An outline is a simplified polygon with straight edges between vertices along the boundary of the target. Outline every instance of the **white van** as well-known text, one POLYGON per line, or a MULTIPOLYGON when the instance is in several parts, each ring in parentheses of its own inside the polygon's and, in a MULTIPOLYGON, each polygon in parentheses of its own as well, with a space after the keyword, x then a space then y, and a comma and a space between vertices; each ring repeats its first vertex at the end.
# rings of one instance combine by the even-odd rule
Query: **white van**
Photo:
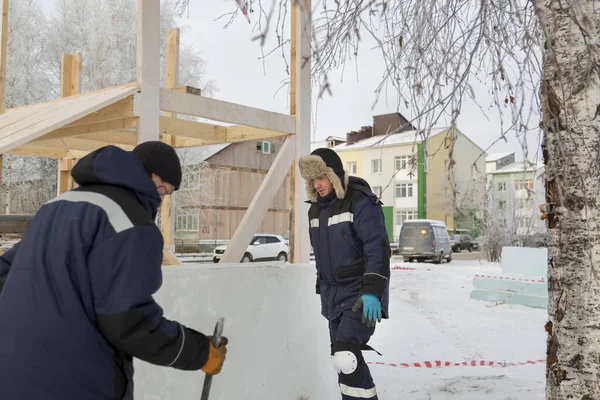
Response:
POLYGON ((446 225, 442 221, 422 219, 404 221, 401 228, 399 243, 399 254, 402 255, 405 262, 411 262, 416 259, 418 261, 432 260, 435 264, 440 264, 444 258, 449 262, 452 260, 452 250, 449 236, 446 225))

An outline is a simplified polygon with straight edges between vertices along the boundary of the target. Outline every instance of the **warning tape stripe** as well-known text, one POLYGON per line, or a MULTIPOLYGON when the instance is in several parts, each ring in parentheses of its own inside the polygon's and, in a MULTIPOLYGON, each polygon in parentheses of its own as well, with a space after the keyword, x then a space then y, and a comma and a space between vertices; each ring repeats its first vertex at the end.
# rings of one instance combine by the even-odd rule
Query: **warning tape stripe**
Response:
POLYGON ((475 360, 459 362, 441 361, 439 360, 409 363, 395 363, 373 362, 366 362, 370 365, 378 365, 405 368, 435 368, 450 367, 463 366, 480 367, 484 366, 489 367, 502 367, 517 366, 537 364, 546 362, 545 358, 541 360, 530 360, 522 362, 514 362, 514 363, 499 361, 475 360))
POLYGON ((542 278, 538 280, 532 280, 520 278, 502 277, 485 275, 475 274, 475 277, 489 278, 494 279, 504 280, 519 281, 530 282, 545 283, 545 279, 543 278, 542 278))
POLYGON ((404 267, 397 266, 390 268, 393 270, 417 270, 417 268, 409 267, 404 267))

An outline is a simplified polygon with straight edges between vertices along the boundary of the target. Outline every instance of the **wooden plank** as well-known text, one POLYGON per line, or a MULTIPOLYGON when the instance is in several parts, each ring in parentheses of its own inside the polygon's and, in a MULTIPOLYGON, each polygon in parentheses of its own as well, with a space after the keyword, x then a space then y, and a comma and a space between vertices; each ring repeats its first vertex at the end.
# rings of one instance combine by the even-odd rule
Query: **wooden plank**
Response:
POLYGON ((67 125, 66 127, 71 127, 90 124, 130 118, 134 116, 134 96, 131 95, 126 98, 90 114, 67 125))
MULTIPOLYGON (((43 147, 38 147, 30 145, 22 145, 5 152, 8 154, 12 154, 24 156, 30 156, 51 158, 60 159, 66 157, 70 157, 79 158, 79 156, 76 156, 76 151, 70 151, 66 149, 49 148, 43 147)), ((89 152, 85 152, 86 155, 89 152)))
POLYGON ((20 234, 25 233, 34 216, 33 214, 14 214, 8 215, 3 213, 0 217, 0 234, 20 234))
POLYGON ((74 165, 74 160, 70 158, 64 158, 59 161, 58 170, 58 174, 57 195, 62 194, 72 189, 74 184, 72 176, 71 171, 74 165))
POLYGON ((89 140, 101 142, 105 142, 107 145, 110 144, 131 146, 135 146, 137 143, 137 134, 135 131, 117 130, 113 130, 111 131, 104 131, 95 133, 73 136, 73 138, 84 140, 89 140))
MULTIPOLYGON (((42 103, 43 107, 28 107, 26 115, 21 114, 19 119, 7 127, 0 129, 0 153, 6 152, 11 149, 35 139, 45 134, 62 127, 90 113, 94 112, 130 95, 138 90, 138 85, 132 86, 128 85, 85 96, 72 96, 53 103, 52 111, 48 113, 47 104, 42 103), (39 108, 45 110, 38 113, 39 108)), ((0 117, 0 124, 5 117, 9 117, 16 115, 8 111, 0 117)))
POLYGON ((171 141, 173 147, 178 148, 194 147, 215 144, 215 142, 206 140, 189 138, 181 137, 166 135, 161 135, 161 141, 163 136, 167 136, 173 139, 171 141))
MULTIPOLYGON (((91 152, 108 145, 110 143, 103 141, 98 141, 73 137, 64 137, 66 138, 50 139, 31 142, 31 144, 41 148, 58 149, 70 149, 91 152)), ((111 143, 114 145, 126 150, 132 150, 135 145, 123 145, 125 144, 111 143)))
POLYGON ((36 141, 59 138, 78 136, 96 133, 135 129, 137 126, 138 118, 134 117, 122 119, 102 122, 83 125, 69 126, 63 128, 57 129, 33 140, 32 143, 36 141))
POLYGON ((149 141, 159 140, 159 120, 160 108, 159 104, 160 84, 160 50, 158 45, 160 41, 160 0, 138 0, 137 64, 137 77, 142 90, 134 98, 134 107, 135 115, 141 117, 137 129, 138 143, 149 141))
POLYGON ((272 166, 259 188, 257 193, 250 204, 235 232, 222 258, 222 262, 239 262, 241 259, 248 244, 260 225, 267 210, 273 198, 287 175, 294 153, 295 142, 292 138, 288 138, 283 145, 272 166))
POLYGON ((0 21, 0 83, 0 113, 4 112, 6 106, 5 103, 6 71, 7 55, 8 28, 9 22, 8 14, 9 12, 9 0, 0 0, 2 3, 2 17, 0 21))
MULTIPOLYGON (((0 94, 0 114, 5 112, 6 73, 7 57, 7 52, 8 32, 9 20, 8 16, 9 10, 9 0, 0 0, 2 3, 2 17, 0 21, 0 94)), ((0 187, 2 186, 3 164, 3 155, 0 153, 0 187)))
POLYGON ((160 88, 160 110, 165 111, 174 112, 206 118, 211 120, 248 126, 291 134, 295 133, 295 124, 292 116, 237 104, 190 94, 178 92, 174 90, 160 88))
MULTIPOLYGON (((170 88, 174 88, 178 83, 179 57, 180 30, 177 28, 167 31, 166 48, 166 68, 165 87, 170 88)), ((161 222, 160 226, 163 237, 165 250, 174 252, 175 248, 174 237, 174 225, 172 217, 174 210, 175 203, 170 195, 165 197, 161 204, 161 222)), ((175 136, 164 134, 160 134, 160 140, 172 146, 175 146, 175 136)), ((165 113, 165 117, 174 117, 173 113, 165 113)), ((160 119, 159 121, 159 130, 160 128, 160 119)))
POLYGON ((163 134, 204 140, 208 143, 224 143, 226 140, 226 127, 172 117, 160 116, 160 133, 163 134))
POLYGON ((80 92, 80 81, 81 59, 81 54, 79 53, 74 54, 66 53, 62 53, 61 60, 61 72, 60 95, 62 97, 67 97, 81 93, 80 92))
POLYGON ((305 183, 301 177, 298 165, 299 157, 310 154, 311 124, 311 32, 311 0, 305 0, 304 3, 296 2, 296 57, 295 62, 296 70, 295 82, 296 95, 295 114, 296 132, 300 133, 294 137, 295 145, 295 152, 294 161, 295 167, 294 178, 294 202, 293 206, 294 218, 293 228, 294 252, 291 262, 304 264, 309 263, 310 249, 308 217, 308 206, 305 202, 305 183))
MULTIPOLYGON (((293 0, 291 2, 290 40, 290 115, 296 116, 296 65, 297 37, 296 33, 297 25, 297 8, 295 4, 293 0)), ((294 235, 295 217, 296 215, 294 210, 295 200, 296 161, 294 161, 290 168, 289 174, 290 178, 289 185, 291 190, 289 200, 290 205, 289 222, 289 243, 290 253, 288 259, 292 262, 296 261, 295 252, 295 244, 294 235)))
POLYGON ((263 129, 240 125, 230 126, 226 127, 226 138, 225 142, 230 143, 251 140, 263 139, 279 137, 290 136, 289 134, 281 132, 263 129))

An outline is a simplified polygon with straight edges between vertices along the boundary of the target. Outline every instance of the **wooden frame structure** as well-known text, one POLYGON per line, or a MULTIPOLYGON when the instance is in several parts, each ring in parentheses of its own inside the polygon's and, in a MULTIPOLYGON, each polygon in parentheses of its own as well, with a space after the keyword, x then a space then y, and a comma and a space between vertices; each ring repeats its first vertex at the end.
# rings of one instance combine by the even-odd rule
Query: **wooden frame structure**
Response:
MULTIPOLYGON (((74 161, 99 148, 111 144, 130 151, 138 143, 151 140, 161 140, 177 148, 219 143, 229 143, 275 137, 287 137, 271 169, 264 179, 223 257, 223 262, 239 262, 252 236, 256 231, 270 203, 288 172, 299 177, 297 159, 310 152, 311 64, 311 8, 310 1, 289 0, 294 4, 292 15, 292 115, 277 113, 220 100, 202 97, 197 89, 178 85, 177 79, 179 44, 179 30, 170 30, 167 40, 166 87, 160 87, 159 32, 160 0, 138 0, 137 82, 87 93, 80 93, 79 76, 82 61, 80 55, 63 54, 61 98, 3 111, 4 97, 8 11, 8 0, 1 0, 3 8, 0 55, 0 153, 47 157, 59 159, 59 193, 72 188, 70 173, 74 161), (227 125, 204 123, 178 118, 178 113, 231 124, 227 125)), ((303 181, 296 179, 292 189, 291 208, 293 263, 307 263, 309 258, 308 223, 303 181)), ((170 200, 162 205, 163 231, 166 247, 171 247, 173 239, 170 200)))

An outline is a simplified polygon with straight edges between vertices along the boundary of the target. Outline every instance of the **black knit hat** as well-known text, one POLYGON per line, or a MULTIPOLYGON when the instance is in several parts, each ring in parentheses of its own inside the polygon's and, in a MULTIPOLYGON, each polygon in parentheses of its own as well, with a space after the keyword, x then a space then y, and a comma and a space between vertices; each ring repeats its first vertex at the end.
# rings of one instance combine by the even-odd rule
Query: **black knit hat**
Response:
POLYGON ((181 164, 178 156, 174 148, 160 141, 149 141, 138 144, 132 151, 133 155, 142 162, 148 174, 153 173, 157 175, 164 181, 172 185, 178 190, 181 183, 182 173, 181 164))

